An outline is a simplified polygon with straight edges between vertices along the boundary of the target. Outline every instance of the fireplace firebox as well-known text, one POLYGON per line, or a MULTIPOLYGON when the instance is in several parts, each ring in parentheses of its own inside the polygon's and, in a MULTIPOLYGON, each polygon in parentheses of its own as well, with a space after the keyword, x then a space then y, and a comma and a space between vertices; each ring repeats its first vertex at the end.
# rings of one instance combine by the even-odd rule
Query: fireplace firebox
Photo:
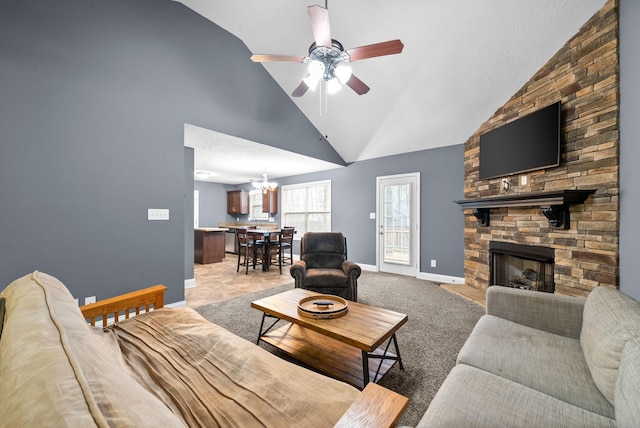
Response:
POLYGON ((554 248, 533 246, 496 241, 491 241, 489 246, 490 258, 490 285, 499 285, 536 291, 553 293, 555 289, 554 282, 554 248))

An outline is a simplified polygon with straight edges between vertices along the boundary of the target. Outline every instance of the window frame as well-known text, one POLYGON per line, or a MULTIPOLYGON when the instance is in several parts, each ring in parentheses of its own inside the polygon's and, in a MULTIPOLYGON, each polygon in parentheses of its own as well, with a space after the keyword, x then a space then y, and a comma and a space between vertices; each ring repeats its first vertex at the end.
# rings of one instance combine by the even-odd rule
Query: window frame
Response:
POLYGON ((312 232, 319 231, 317 232, 332 231, 332 205, 331 180, 319 180, 321 181, 307 182, 281 186, 281 216, 282 226, 295 226, 297 232, 294 239, 299 240, 306 231, 312 232), (287 195, 287 191, 302 189, 308 189, 321 186, 326 186, 328 210, 326 211, 309 211, 309 200, 305 201, 305 209, 302 211, 291 211, 287 205, 288 200, 287 195), (325 230, 309 230, 309 216, 314 214, 319 214, 328 215, 328 220, 324 225, 329 229, 325 230), (301 230, 294 224, 288 224, 286 219, 288 215, 300 215, 303 214, 305 218, 305 230, 301 230))
POLYGON ((262 210, 262 199, 263 195, 261 190, 253 189, 249 192, 249 219, 252 220, 265 220, 265 221, 269 219, 269 213, 264 213, 262 210), (257 198, 259 205, 256 202, 254 205, 254 198, 257 198))

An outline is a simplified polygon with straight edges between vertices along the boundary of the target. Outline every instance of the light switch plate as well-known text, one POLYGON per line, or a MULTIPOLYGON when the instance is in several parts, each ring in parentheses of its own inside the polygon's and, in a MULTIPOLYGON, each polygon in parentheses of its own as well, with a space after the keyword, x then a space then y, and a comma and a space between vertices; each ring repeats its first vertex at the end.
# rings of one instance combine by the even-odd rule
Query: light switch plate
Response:
POLYGON ((169 209, 148 209, 148 220, 169 220, 169 209))
POLYGON ((368 218, 372 219, 375 219, 376 217, 375 212, 371 212, 369 215, 371 216, 368 218))

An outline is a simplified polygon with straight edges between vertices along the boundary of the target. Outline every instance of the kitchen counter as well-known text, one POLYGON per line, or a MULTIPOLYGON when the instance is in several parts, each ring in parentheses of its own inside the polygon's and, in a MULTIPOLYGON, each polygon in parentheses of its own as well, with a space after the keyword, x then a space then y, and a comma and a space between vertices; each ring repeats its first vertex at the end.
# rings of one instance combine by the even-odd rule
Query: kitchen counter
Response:
POLYGON ((225 234, 228 229, 219 227, 211 227, 209 228, 198 228, 194 229, 194 259, 196 263, 203 264, 215 263, 222 262, 222 260, 225 256, 225 234))
POLYGON ((241 228, 250 226, 254 226, 259 229, 280 229, 279 223, 269 222, 260 223, 256 222, 226 222, 224 223, 219 223, 218 226, 222 228, 230 228, 234 229, 237 228, 241 228))
POLYGON ((228 228, 222 227, 207 227, 205 228, 197 228, 193 229, 196 231, 211 232, 225 232, 229 229, 228 228))

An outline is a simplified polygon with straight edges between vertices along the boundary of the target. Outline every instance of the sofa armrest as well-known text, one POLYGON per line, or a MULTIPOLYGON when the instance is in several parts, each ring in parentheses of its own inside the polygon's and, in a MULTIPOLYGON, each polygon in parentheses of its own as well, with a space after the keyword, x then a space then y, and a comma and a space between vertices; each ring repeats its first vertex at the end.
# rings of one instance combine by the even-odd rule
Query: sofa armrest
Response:
POLYGON ((400 417, 408 405, 409 399, 377 384, 371 382, 366 386, 362 392, 351 405, 333 428, 357 427, 361 428, 370 427, 392 427, 396 425, 400 417))
POLYGON ((345 274, 349 277, 353 276, 354 279, 357 279, 361 274, 361 268, 359 265, 352 261, 347 260, 342 262, 342 269, 345 274))
POLYGON ((301 288, 304 283, 304 279, 306 275, 306 262, 302 260, 297 260, 291 265, 290 270, 290 275, 294 278, 295 282, 295 288, 301 288))
POLYGON ((586 298, 565 296, 501 286, 492 286, 487 289, 487 298, 486 313, 540 330, 564 336, 579 339, 581 330, 583 309, 586 298))
POLYGON ((86 320, 87 318, 91 325, 95 327, 96 319, 101 318, 103 327, 106 327, 108 323, 108 316, 113 316, 113 322, 118 322, 120 314, 123 313, 126 320, 133 311, 137 316, 142 308, 147 312, 153 309, 161 309, 164 305, 164 293, 168 287, 160 284, 154 286, 121 295, 110 298, 79 307, 86 320))

